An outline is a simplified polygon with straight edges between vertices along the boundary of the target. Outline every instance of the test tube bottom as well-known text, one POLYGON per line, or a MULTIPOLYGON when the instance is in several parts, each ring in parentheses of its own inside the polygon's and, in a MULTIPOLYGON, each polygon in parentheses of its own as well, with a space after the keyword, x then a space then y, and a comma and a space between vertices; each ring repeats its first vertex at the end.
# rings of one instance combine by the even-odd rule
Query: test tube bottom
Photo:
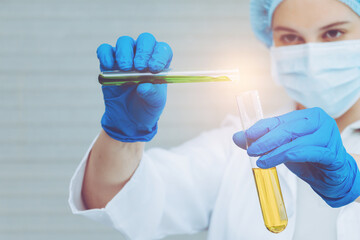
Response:
POLYGON ((265 225, 268 230, 274 233, 280 233, 286 228, 288 221, 287 215, 283 199, 279 182, 276 167, 268 169, 253 168, 253 173, 255 180, 257 190, 260 204, 265 225))

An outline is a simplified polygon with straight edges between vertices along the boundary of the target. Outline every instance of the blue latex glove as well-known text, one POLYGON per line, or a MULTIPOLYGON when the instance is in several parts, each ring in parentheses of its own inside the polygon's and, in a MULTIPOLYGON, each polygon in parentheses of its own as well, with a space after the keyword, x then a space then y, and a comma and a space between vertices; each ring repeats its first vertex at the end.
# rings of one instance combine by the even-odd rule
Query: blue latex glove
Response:
POLYGON ((295 174, 309 184, 317 194, 318 194, 332 207, 340 207, 352 202, 360 195, 360 174, 359 169, 353 157, 346 152, 335 120, 328 115, 320 108, 313 108, 296 111, 277 117, 260 120, 244 132, 239 132, 233 135, 234 142, 241 148, 246 149, 246 141, 251 144, 247 149, 248 156, 261 156, 257 161, 257 165, 261 168, 270 168, 283 163, 295 174))
MULTIPOLYGON (((158 84, 144 83, 134 86, 102 86, 105 104, 105 110, 101 122, 103 128, 108 135, 117 140, 125 142, 150 141, 155 135, 157 131, 157 123, 165 105, 167 88, 166 84, 158 84)), ((162 42, 157 42, 152 34, 146 33, 142 33, 135 42, 131 37, 123 36, 118 39, 115 48, 108 44, 103 44, 98 47, 97 52, 97 56, 100 62, 100 67, 101 71, 108 70, 118 70, 127 71, 131 70, 148 71, 155 73, 159 72, 169 67, 173 54, 169 44, 162 42)))

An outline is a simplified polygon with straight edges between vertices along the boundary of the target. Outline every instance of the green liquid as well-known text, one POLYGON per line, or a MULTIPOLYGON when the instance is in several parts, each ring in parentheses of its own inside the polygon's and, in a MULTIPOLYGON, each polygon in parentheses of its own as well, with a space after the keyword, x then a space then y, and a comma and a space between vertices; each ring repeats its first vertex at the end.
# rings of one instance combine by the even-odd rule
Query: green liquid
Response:
POLYGON ((108 85, 106 86, 115 85, 136 84, 145 83, 147 82, 156 84, 173 83, 189 83, 212 82, 216 82, 231 81, 230 77, 224 76, 215 77, 205 76, 159 76, 153 75, 155 76, 139 76, 109 77, 103 78, 102 85, 108 85))

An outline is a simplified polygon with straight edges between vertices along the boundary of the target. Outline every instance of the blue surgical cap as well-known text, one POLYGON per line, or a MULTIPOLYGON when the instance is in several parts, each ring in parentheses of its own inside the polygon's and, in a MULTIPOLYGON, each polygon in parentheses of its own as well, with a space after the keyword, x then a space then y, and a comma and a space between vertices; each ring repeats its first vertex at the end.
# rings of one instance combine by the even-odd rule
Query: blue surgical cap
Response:
MULTIPOLYGON (((255 34, 258 39, 264 43, 268 47, 273 46, 273 40, 272 31, 271 27, 273 14, 275 10, 278 6, 283 0, 251 0, 250 5, 250 18, 252 27, 255 34)), ((338 0, 349 6, 356 13, 360 16, 360 0, 338 0)))

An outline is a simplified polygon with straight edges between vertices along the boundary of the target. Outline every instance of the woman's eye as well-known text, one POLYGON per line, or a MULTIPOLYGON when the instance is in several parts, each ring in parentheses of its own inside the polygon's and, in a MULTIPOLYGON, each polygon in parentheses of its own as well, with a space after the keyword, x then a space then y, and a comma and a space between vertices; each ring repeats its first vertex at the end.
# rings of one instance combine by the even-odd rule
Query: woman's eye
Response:
POLYGON ((289 34, 281 36, 281 41, 285 44, 299 44, 303 42, 302 38, 296 35, 292 34, 289 34))
POLYGON ((342 36, 343 34, 343 32, 338 30, 330 30, 323 34, 323 39, 327 40, 331 40, 336 39, 342 36))

